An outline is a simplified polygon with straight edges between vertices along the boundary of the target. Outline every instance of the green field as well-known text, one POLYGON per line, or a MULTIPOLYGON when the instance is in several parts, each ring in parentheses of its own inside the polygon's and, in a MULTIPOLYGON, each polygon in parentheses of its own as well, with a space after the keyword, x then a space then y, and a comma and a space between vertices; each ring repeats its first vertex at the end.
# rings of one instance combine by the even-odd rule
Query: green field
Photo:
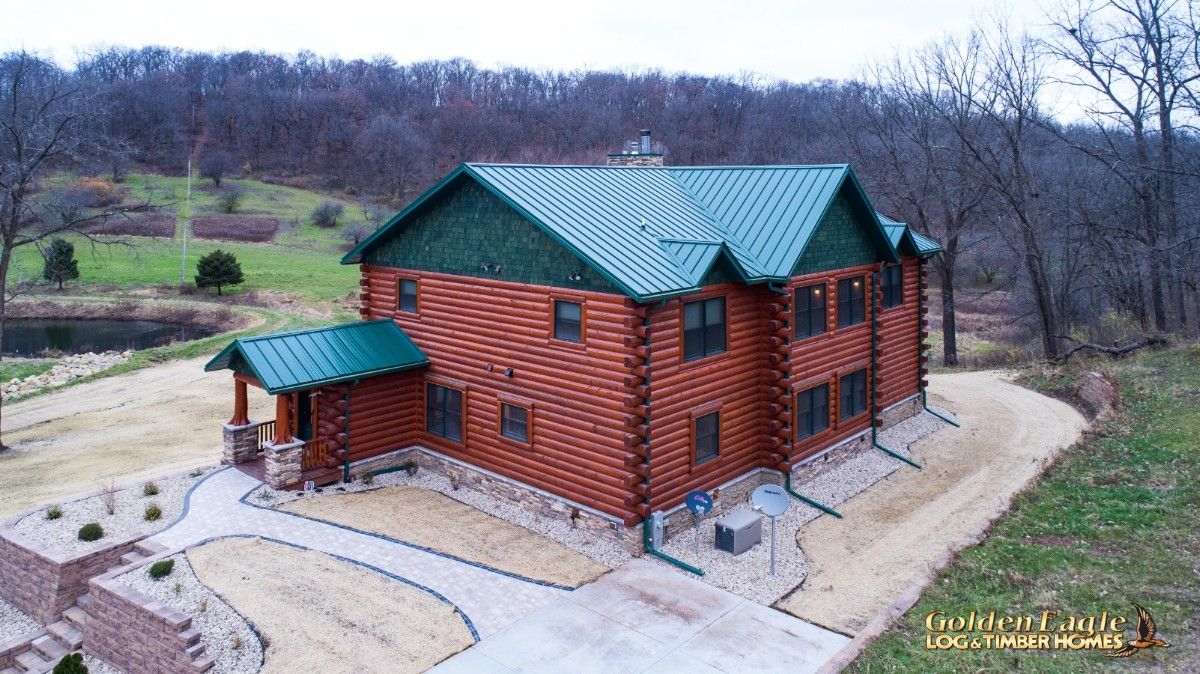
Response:
MULTIPOLYGON (((1196 511, 1200 499, 1200 349, 1194 346, 1141 355, 1114 368, 1125 406, 1067 452, 1033 488, 1018 496, 1010 513, 998 521, 985 541, 962 552, 936 579, 913 608, 857 659, 847 672, 1053 672, 1200 671, 1200 646, 1194 638, 1200 628, 1200 521, 1196 511), (1027 615, 1049 610, 1075 615, 1098 614, 1103 611, 1131 617, 1127 638, 1132 638, 1133 601, 1147 607, 1157 621, 1161 637, 1173 646, 1111 659, 1094 650, 1041 652, 1002 650, 931 651, 925 649, 925 618, 932 610, 960 616, 972 611, 1027 615)), ((1055 394, 1073 389, 1075 369, 1058 369, 1026 375, 1026 384, 1055 394)))

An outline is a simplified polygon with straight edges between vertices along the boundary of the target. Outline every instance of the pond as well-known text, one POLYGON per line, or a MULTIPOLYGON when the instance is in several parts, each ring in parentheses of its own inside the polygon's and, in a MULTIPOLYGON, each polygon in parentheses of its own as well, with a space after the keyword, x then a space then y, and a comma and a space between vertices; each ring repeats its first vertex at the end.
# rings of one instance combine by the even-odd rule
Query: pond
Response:
POLYGON ((10 318, 6 321, 3 338, 3 355, 36 356, 47 350, 70 354, 93 352, 135 350, 160 346, 179 341, 187 341, 209 336, 214 332, 207 328, 143 320, 31 319, 10 318))

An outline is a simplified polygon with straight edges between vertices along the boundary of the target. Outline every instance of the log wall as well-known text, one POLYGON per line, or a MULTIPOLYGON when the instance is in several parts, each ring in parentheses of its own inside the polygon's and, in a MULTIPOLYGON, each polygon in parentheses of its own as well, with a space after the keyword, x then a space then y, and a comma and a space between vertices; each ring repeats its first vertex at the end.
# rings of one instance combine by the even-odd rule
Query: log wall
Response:
MULTIPOLYGON (((454 275, 362 265, 362 302, 364 318, 393 318, 430 359, 432 365, 423 372, 425 380, 461 390, 464 396, 464 439, 460 444, 425 432, 423 385, 405 399, 415 412, 415 425, 400 424, 390 438, 379 423, 378 447, 418 442, 445 454, 633 522, 638 520, 634 507, 642 500, 630 490, 642 478, 631 470, 637 461, 631 436, 641 424, 637 382, 630 372, 640 365, 642 348, 633 304, 621 295, 591 291, 567 291, 497 280, 471 279, 469 283, 454 275), (551 339, 551 297, 584 303, 584 344, 574 344, 551 339), (531 444, 518 443, 501 435, 499 417, 501 399, 529 409, 531 444), (396 312, 396 278, 401 275, 419 279, 418 314, 396 312)), ((352 444, 357 444, 365 415, 352 406, 350 421, 352 444)))

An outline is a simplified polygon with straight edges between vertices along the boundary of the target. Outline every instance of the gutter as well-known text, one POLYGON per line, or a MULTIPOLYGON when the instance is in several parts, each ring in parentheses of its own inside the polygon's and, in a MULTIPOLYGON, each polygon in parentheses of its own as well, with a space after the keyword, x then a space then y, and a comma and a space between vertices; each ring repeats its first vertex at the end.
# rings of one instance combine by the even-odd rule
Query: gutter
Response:
MULTIPOLYGON (((646 316, 643 321, 643 325, 646 329, 643 343, 646 348, 646 355, 643 362, 647 372, 644 383, 648 393, 645 403, 647 411, 644 419, 647 429, 644 444, 646 454, 643 463, 646 469, 646 476, 643 482, 648 488, 651 482, 650 464, 651 460, 651 399, 652 393, 651 382, 652 372, 650 368, 651 360, 650 344, 651 340, 651 318, 652 308, 662 308, 668 301, 664 299, 652 307, 646 306, 646 316)), ((646 553, 699 576, 704 576, 704 571, 669 555, 653 547, 650 525, 651 517, 645 517, 642 522, 643 532, 643 545, 646 553)), ((643 498, 649 512, 651 505, 650 493, 647 489, 647 495, 643 498)))
POLYGON ((921 360, 923 356, 924 344, 922 336, 924 317, 923 313, 925 292, 921 286, 926 283, 923 277, 926 258, 922 256, 919 260, 918 273, 918 295, 917 299, 918 305, 918 349, 917 353, 918 363, 918 386, 922 405, 924 410, 943 421, 956 427, 960 427, 960 424, 931 409, 927 402, 927 392, 925 386, 924 369, 921 360))
POLYGON ((920 464, 879 443, 877 432, 880 421, 878 416, 879 408, 877 404, 878 374, 878 359, 877 354, 878 344, 879 284, 879 271, 871 273, 871 306, 872 310, 871 327, 870 370, 871 384, 870 388, 871 430, 871 440, 873 447, 880 450, 893 457, 918 469, 923 468, 920 464))

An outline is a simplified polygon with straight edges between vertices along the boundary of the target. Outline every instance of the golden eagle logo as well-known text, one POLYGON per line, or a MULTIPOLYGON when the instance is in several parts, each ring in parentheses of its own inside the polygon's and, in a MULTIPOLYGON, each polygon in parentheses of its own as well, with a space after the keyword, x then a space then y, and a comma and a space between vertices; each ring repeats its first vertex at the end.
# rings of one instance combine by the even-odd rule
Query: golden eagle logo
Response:
POLYGON ((1105 653, 1106 657, 1127 657, 1140 650, 1155 647, 1167 647, 1171 645, 1160 639, 1156 638, 1156 624, 1150 613, 1143 606, 1133 603, 1138 615, 1137 637, 1134 641, 1127 643, 1119 649, 1105 653))

